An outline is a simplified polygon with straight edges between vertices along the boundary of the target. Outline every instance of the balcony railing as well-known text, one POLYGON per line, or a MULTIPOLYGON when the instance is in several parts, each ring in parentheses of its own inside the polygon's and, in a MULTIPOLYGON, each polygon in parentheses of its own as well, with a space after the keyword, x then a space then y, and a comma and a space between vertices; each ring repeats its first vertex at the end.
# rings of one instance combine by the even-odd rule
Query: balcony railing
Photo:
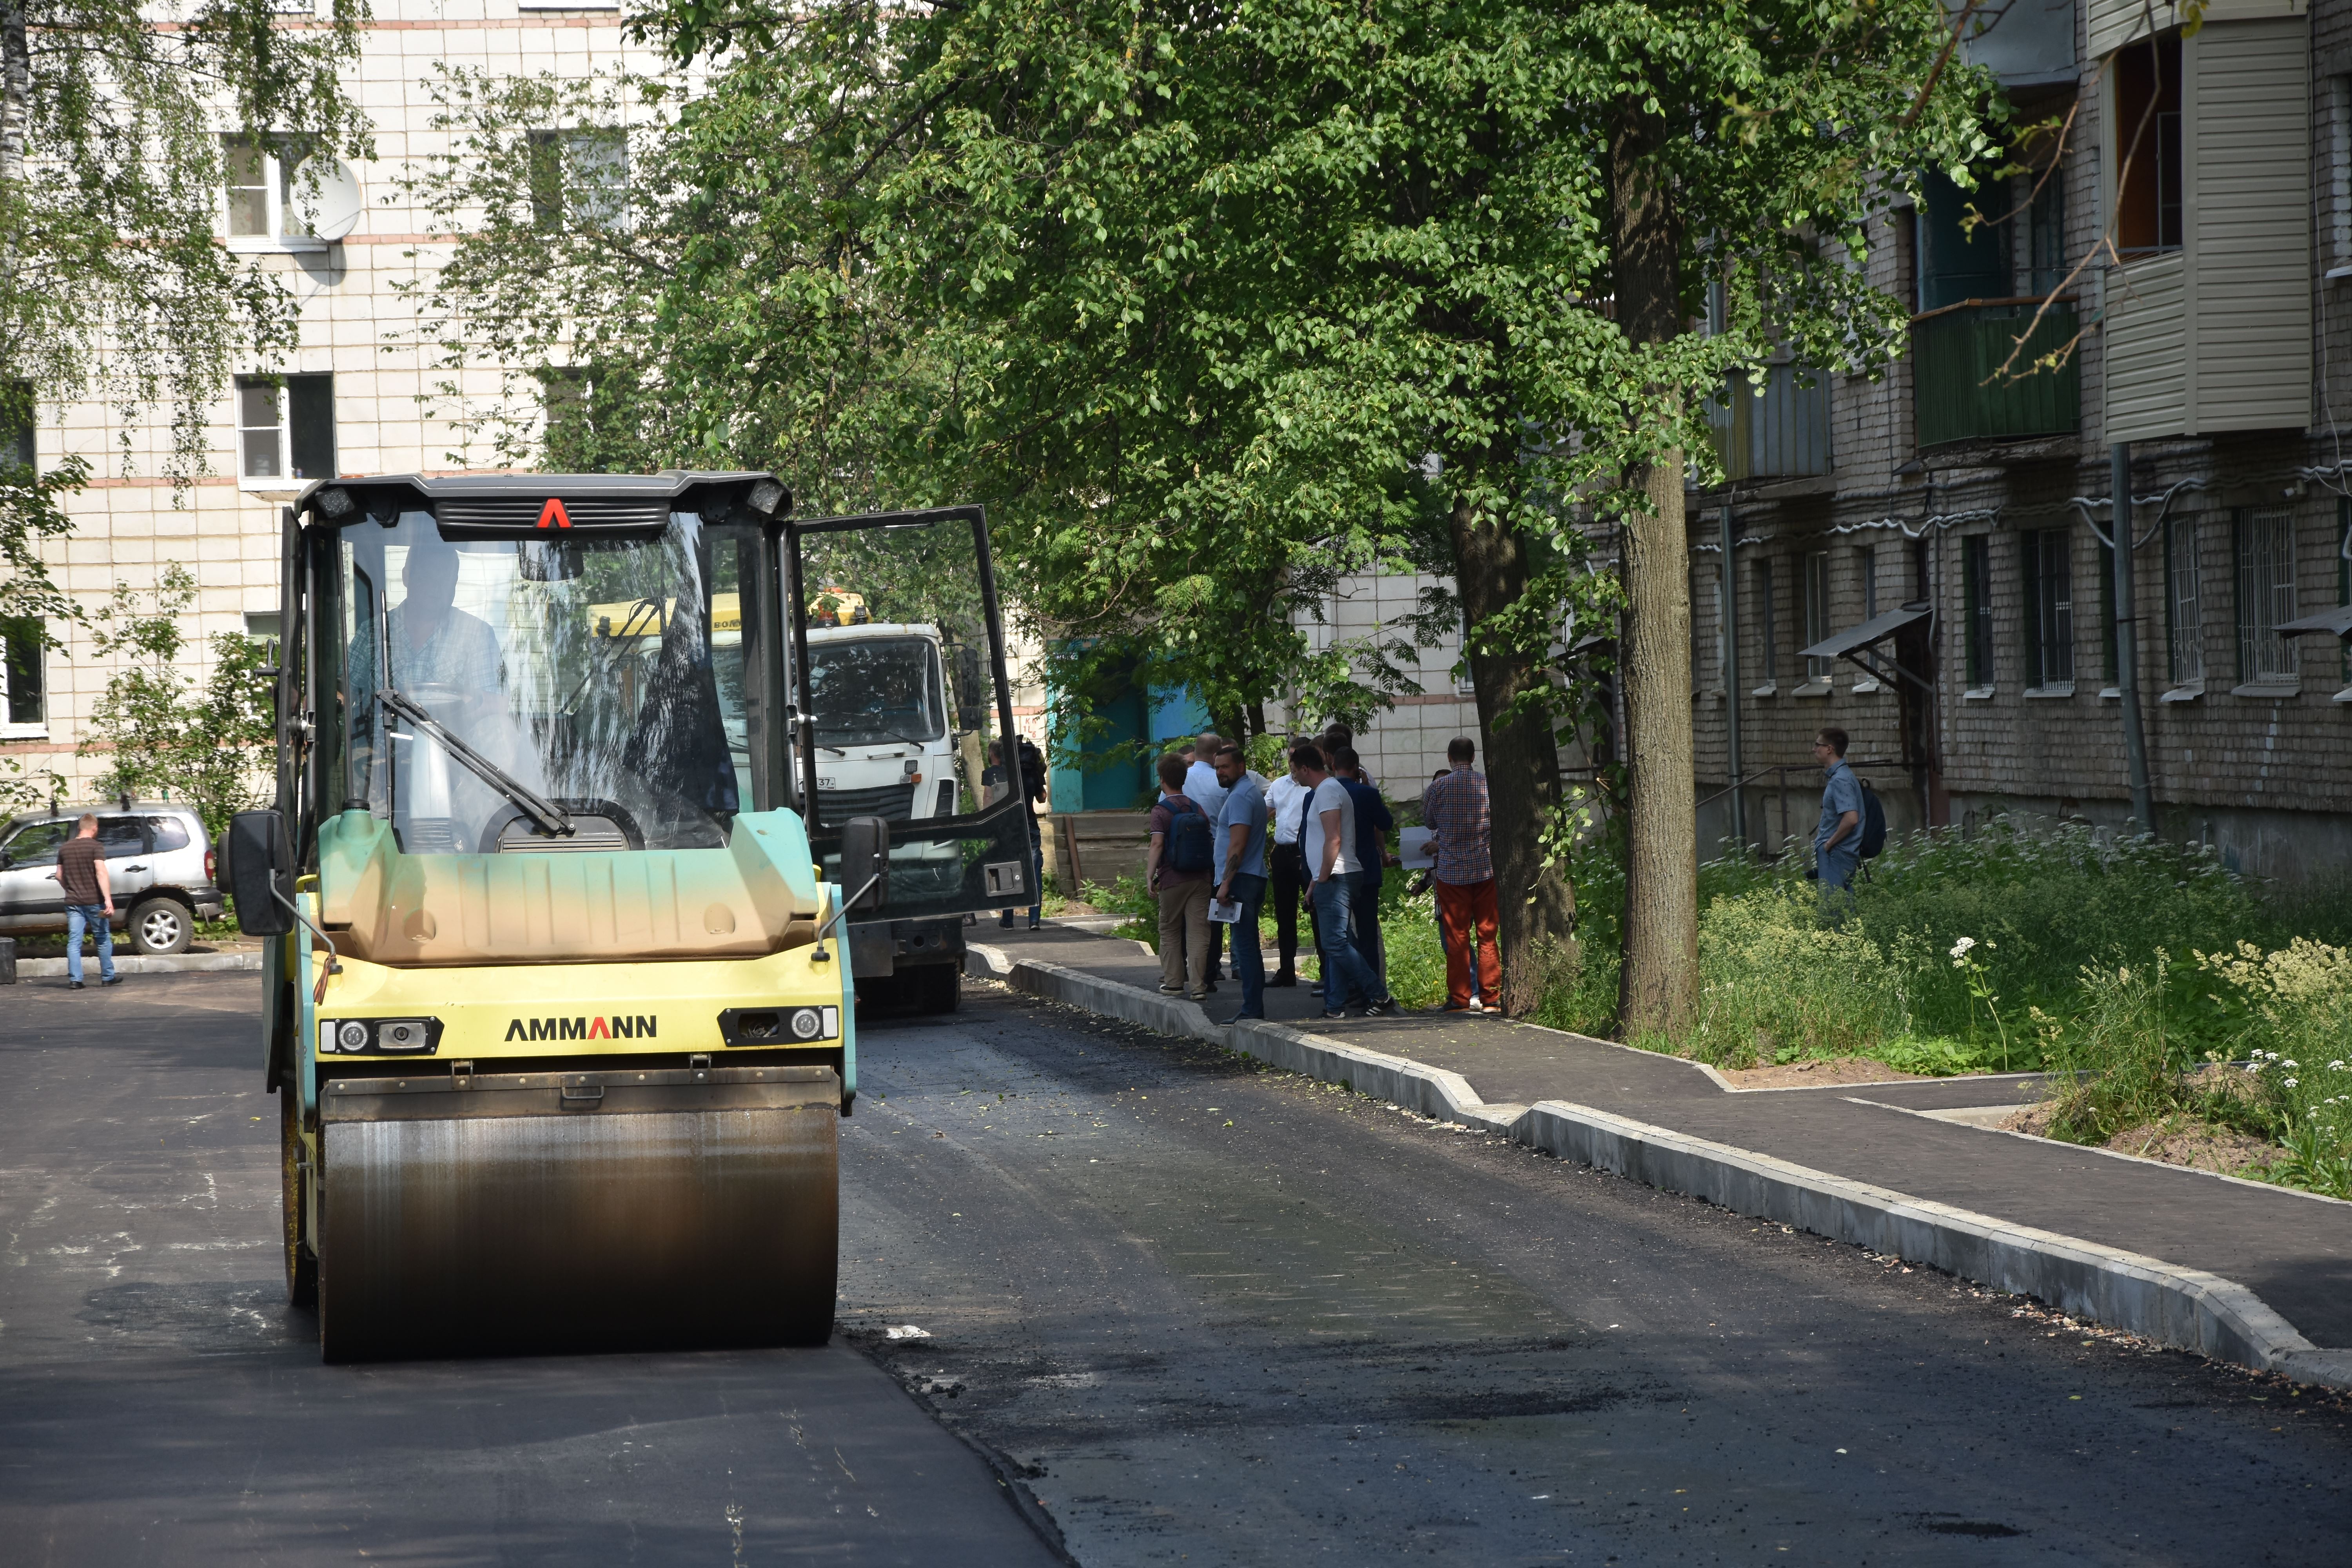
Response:
POLYGON ((2033 323, 2039 300, 1969 301, 1921 316, 1912 323, 1916 441, 1922 447, 1970 439, 2006 439, 2074 433, 2080 425, 2079 359, 2071 351, 2057 368, 2038 367, 2036 361, 2074 342, 2079 328, 2072 303, 2054 304, 2033 323), (2021 332, 2028 336, 2021 350, 2015 342, 2021 332))
POLYGON ((1733 377, 1722 399, 1710 404, 1708 414, 1718 455, 1728 479, 1775 479, 1823 475, 1831 472, 1832 458, 1829 391, 1826 377, 1813 374, 1811 386, 1799 385, 1800 370, 1782 363, 1769 367, 1760 393, 1743 376, 1733 377))

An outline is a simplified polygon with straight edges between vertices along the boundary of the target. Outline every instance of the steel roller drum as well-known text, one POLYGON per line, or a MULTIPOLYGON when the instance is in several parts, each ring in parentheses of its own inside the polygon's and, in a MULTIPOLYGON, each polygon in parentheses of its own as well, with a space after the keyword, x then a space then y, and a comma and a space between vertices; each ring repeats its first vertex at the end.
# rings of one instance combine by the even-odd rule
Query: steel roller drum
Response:
POLYGON ((831 1068, 774 1067, 331 1080, 320 1094, 324 1157, 318 1226, 321 1348, 330 1362, 382 1356, 822 1342, 831 1330, 836 1278, 838 1080, 831 1068))

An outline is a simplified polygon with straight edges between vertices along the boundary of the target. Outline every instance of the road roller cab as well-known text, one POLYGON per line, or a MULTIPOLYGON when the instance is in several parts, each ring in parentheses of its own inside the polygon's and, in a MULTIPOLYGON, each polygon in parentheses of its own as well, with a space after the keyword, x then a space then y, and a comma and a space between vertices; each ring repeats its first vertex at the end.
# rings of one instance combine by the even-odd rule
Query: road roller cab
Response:
POLYGON ((961 638, 996 679, 953 715, 961 753, 1011 728, 1002 632, 978 509, 799 521, 770 474, 352 479, 313 486, 286 518, 277 804, 233 824, 226 865, 241 922, 268 940, 264 1049, 269 1085, 280 1097, 289 1291, 318 1305, 327 1356, 823 1340, 835 1296, 835 1125, 856 1104, 856 919, 944 922, 1027 898, 1027 803, 973 788, 920 825, 823 808, 803 616, 786 616, 809 556, 856 556, 893 606, 961 638))

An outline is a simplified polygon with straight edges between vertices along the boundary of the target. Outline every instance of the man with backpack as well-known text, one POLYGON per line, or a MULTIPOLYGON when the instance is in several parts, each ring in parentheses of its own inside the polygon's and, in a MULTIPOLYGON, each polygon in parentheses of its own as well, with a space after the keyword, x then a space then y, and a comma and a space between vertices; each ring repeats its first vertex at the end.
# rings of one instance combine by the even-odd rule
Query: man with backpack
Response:
POLYGON ((1850 739, 1843 729, 1829 726, 1817 732, 1813 752, 1817 762, 1826 772, 1820 817, 1813 841, 1816 858, 1815 873, 1826 896, 1832 889, 1849 892, 1862 857, 1864 804, 1863 786, 1844 760, 1850 739))
POLYGON ((1208 918, 1214 858, 1213 825, 1209 816, 1182 792, 1189 763, 1181 754, 1163 755, 1157 765, 1162 794, 1150 811, 1147 875, 1160 909, 1159 944, 1162 971, 1161 992, 1203 1001, 1209 994, 1210 922, 1208 918))

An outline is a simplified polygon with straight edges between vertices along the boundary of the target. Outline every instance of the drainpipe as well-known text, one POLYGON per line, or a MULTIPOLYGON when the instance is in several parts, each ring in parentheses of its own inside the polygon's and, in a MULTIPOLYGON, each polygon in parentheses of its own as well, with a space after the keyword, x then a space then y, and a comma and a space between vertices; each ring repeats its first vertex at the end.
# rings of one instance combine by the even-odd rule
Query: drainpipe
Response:
POLYGON ((2111 444, 2111 496, 2110 531, 2113 559, 2117 671, 2127 773, 2135 826, 2141 836, 2153 836, 2156 827, 2138 688, 2132 509, 2130 488, 2130 447, 2126 441, 2111 444))
POLYGON ((1744 809, 1743 768, 1740 713, 1742 691, 1738 655, 1739 619, 1738 609, 1739 595, 1734 563, 1735 519, 1732 507, 1727 500, 1719 512, 1722 561, 1722 599, 1726 658, 1727 752, 1733 836, 1744 850, 1748 843, 1744 809))

